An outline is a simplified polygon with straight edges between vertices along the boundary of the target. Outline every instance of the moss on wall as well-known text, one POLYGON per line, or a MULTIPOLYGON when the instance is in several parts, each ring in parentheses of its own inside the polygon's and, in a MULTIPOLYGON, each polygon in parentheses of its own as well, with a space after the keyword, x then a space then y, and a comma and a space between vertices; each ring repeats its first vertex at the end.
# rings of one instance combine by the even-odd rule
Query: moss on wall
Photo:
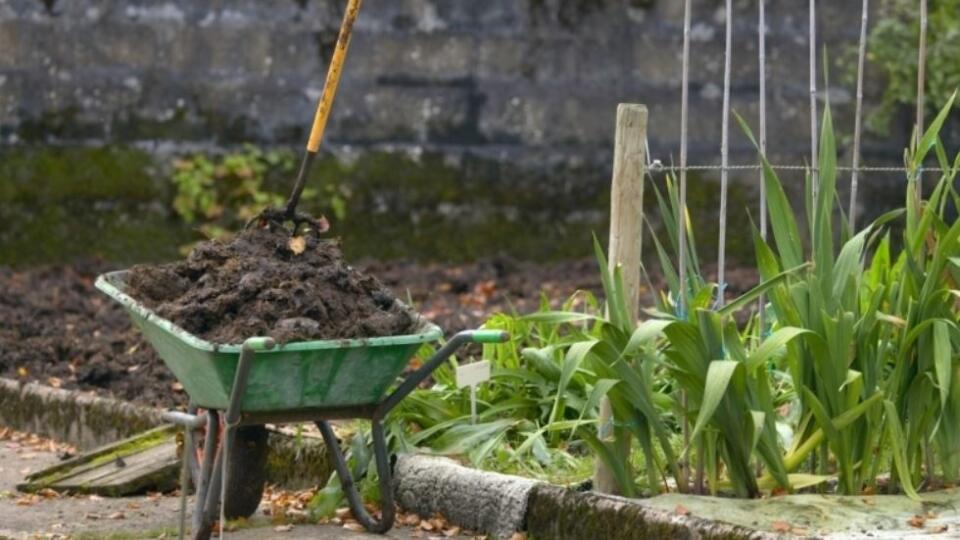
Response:
MULTIPOLYGON (((456 160, 439 153, 424 153, 414 157, 402 152, 370 151, 350 161, 327 155, 317 162, 307 185, 322 195, 304 203, 305 210, 334 216, 326 193, 344 193, 346 214, 332 224, 350 258, 411 259, 454 262, 503 255, 533 260, 591 257, 590 239, 593 232, 604 238, 608 224, 609 172, 595 166, 556 166, 538 171, 504 162, 465 155, 456 160)), ((177 259, 180 247, 200 237, 170 212, 174 189, 168 172, 172 157, 157 157, 135 148, 118 146, 93 148, 21 147, 4 151, 0 160, 0 251, 0 265, 26 266, 98 257, 119 265, 177 259)), ((689 201, 703 260, 712 261, 716 243, 717 182, 692 177, 689 201)), ((750 225, 743 210, 752 199, 745 189, 732 182, 730 194, 730 231, 745 230, 750 225)), ((753 252, 747 235, 728 235, 728 253, 732 260, 750 261, 753 252)), ((267 189, 285 194, 292 183, 289 173, 268 172, 267 189)), ((646 204, 649 219, 655 224, 660 220, 653 195, 649 189, 646 204)))

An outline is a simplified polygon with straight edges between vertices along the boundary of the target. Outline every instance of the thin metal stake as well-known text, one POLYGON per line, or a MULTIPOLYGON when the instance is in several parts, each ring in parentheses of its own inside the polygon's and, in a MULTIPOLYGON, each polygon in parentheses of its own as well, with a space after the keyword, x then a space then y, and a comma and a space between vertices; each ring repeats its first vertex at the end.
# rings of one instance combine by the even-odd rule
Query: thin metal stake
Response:
POLYGON ((814 207, 816 207, 819 189, 818 163, 817 158, 818 154, 817 111, 817 81, 816 72, 817 68, 816 53, 817 44, 816 37, 816 0, 809 0, 809 66, 810 104, 811 142, 811 181, 814 207))
POLYGON ((858 178, 859 174, 862 122, 863 83, 865 64, 865 58, 867 37, 869 0, 863 0, 862 7, 861 29, 859 46, 855 117, 855 126, 852 164, 851 185, 849 209, 849 223, 851 231, 855 231, 857 204, 858 178))
POLYGON ((732 46, 732 0, 726 0, 725 49, 724 80, 722 115, 721 164, 721 181, 718 252, 718 293, 717 306, 722 307, 725 302, 724 294, 726 286, 725 279, 725 259, 727 216, 728 169, 729 161, 729 126, 730 104, 731 68, 732 46))
MULTIPOLYGON (((759 142, 761 155, 765 158, 767 145, 766 90, 766 45, 765 0, 759 0, 758 44, 759 64, 759 142)), ((763 240, 767 240, 767 214, 766 191, 764 173, 761 168, 760 175, 760 233, 763 240)), ((762 294, 759 300, 759 326, 762 337, 766 329, 765 312, 765 298, 762 294)))
POLYGON ((680 291, 678 301, 678 315, 682 318, 686 318, 686 296, 687 292, 686 275, 687 242, 686 235, 687 185, 688 133, 689 77, 690 36, 691 22, 691 0, 685 0, 682 63, 681 120, 680 162, 679 197, 680 206, 677 217, 678 241, 679 250, 678 257, 680 291))
POLYGON ((476 407, 477 399, 477 385, 473 383, 470 387, 471 411, 471 423, 476 425, 477 417, 477 405, 476 407))
MULTIPOLYGON (((678 211, 678 240, 679 250, 678 257, 679 273, 678 316, 685 320, 687 315, 686 251, 687 247, 686 230, 687 188, 687 180, 686 167, 687 163, 689 84, 689 65, 691 18, 691 0, 685 0, 684 9, 684 17, 682 69, 681 114, 680 183, 679 190, 680 207, 678 211)), ((678 479, 678 488, 682 492, 686 492, 689 486, 689 461, 685 458, 681 468, 682 478, 678 479)), ((685 447, 690 448, 690 430, 689 423, 685 414, 682 426, 683 436, 685 447)), ((685 392, 681 396, 682 406, 686 410, 688 399, 685 392)))
MULTIPOLYGON (((928 19, 928 0, 921 0, 920 5, 920 33, 918 65, 917 86, 916 127, 915 141, 918 150, 923 135, 924 125, 925 99, 925 78, 928 19)), ((922 166, 917 170, 916 181, 916 186, 917 201, 920 201, 922 194, 922 174, 919 173, 922 166)))

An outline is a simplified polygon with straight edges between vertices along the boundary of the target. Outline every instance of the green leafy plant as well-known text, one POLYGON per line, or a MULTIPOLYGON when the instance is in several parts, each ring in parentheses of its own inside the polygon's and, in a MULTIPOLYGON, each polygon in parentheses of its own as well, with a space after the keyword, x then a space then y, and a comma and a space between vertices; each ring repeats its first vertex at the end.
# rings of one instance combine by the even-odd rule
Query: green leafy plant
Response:
MULTIPOLYGON (((278 192, 285 192, 293 179, 296 163, 294 153, 283 150, 262 150, 247 144, 241 151, 215 156, 200 154, 174 159, 172 180, 176 190, 172 206, 177 215, 187 223, 193 225, 205 238, 219 238, 237 230, 266 207, 280 207, 287 198, 278 192)), ((333 218, 341 222, 346 215, 346 202, 350 191, 331 182, 324 182, 319 189, 307 187, 302 195, 305 205, 316 205, 315 200, 322 199, 322 208, 310 209, 314 211, 330 212, 333 218)))
MULTIPOLYGON (((948 259, 957 251, 960 222, 946 225, 946 199, 956 173, 947 161, 938 134, 954 102, 951 96, 918 145, 908 153, 908 166, 913 171, 908 179, 906 210, 887 213, 856 234, 841 227, 839 235, 833 225, 834 215, 840 212, 836 187, 836 146, 829 107, 825 110, 818 159, 819 189, 816 195, 808 178, 805 201, 808 220, 809 269, 771 291, 769 296, 776 327, 803 333, 786 347, 782 361, 798 389, 804 417, 793 446, 785 459, 789 471, 798 468, 813 451, 819 450, 818 472, 837 474, 839 491, 849 494, 858 493, 865 487, 875 488, 878 471, 892 471, 905 493, 915 496, 925 449, 936 438, 942 442, 942 463, 954 462, 958 447, 946 443, 957 436, 955 426, 946 423, 957 341, 957 311, 951 299, 952 277, 945 272, 948 259), (917 198, 917 170, 929 152, 935 149, 946 173, 925 204, 917 198), (899 256, 892 257, 889 235, 880 235, 887 222, 906 216, 905 236, 899 256), (883 458, 891 461, 889 468, 880 465, 883 458)), ((773 169, 763 160, 775 250, 754 231, 758 265, 764 280, 807 259, 795 213, 773 169)), ((933 464, 927 458, 927 474, 934 475, 933 464)))
POLYGON ((244 224, 266 206, 278 206, 285 200, 281 195, 267 191, 264 185, 268 171, 273 170, 288 175, 294 167, 292 154, 280 151, 264 152, 252 146, 246 146, 242 152, 228 154, 212 158, 201 154, 175 160, 173 164, 173 182, 177 189, 172 207, 185 222, 196 225, 199 231, 208 238, 218 238, 244 224))
MULTIPOLYGON (((879 66, 886 77, 885 88, 881 104, 877 111, 868 118, 868 126, 877 131, 885 132, 894 112, 899 105, 916 105, 916 80, 920 24, 917 1, 909 0, 884 0, 881 5, 880 17, 872 28, 869 39, 869 57, 873 64, 879 66)), ((960 84, 960 60, 955 52, 960 49, 960 0, 934 0, 930 2, 928 26, 927 80, 926 90, 930 111, 936 111, 946 103, 952 93, 960 84)))
MULTIPOLYGON (((484 323, 485 328, 507 330, 511 335, 511 342, 504 344, 484 345, 481 356, 491 362, 491 380, 478 387, 476 423, 472 421, 469 390, 457 388, 454 374, 458 361, 454 359, 436 371, 432 388, 418 390, 402 402, 390 416, 404 447, 428 447, 438 454, 465 455, 475 464, 502 470, 512 470, 539 477, 549 476, 556 480, 580 480, 586 470, 578 461, 584 450, 574 435, 579 427, 595 423, 599 400, 603 393, 604 383, 598 386, 591 382, 591 374, 566 361, 562 349, 571 339, 554 325, 515 315, 497 314, 484 323)), ((580 318, 589 318, 598 309, 596 300, 589 293, 579 292, 565 302, 567 308, 580 307, 580 318)), ((544 298, 541 313, 548 313, 549 305, 544 298)))
POLYGON ((485 346, 481 356, 493 362, 493 379, 480 388, 477 421, 472 422, 468 393, 455 387, 456 360, 436 373, 433 387, 413 393, 389 418, 394 449, 428 447, 441 454, 464 455, 477 466, 553 478, 558 469, 586 474, 587 451, 611 468, 622 494, 633 497, 672 489, 757 498, 765 490, 794 491, 834 482, 836 492, 847 494, 884 490, 919 497, 920 491, 960 480, 960 220, 960 196, 954 186, 960 154, 951 161, 938 135, 956 99, 951 96, 920 139, 907 152, 906 208, 886 213, 860 231, 847 230, 837 191, 836 144, 829 105, 824 113, 817 159, 818 186, 808 177, 802 209, 793 206, 773 168, 762 158, 772 234, 770 242, 752 231, 761 284, 719 307, 715 299, 719 287, 703 278, 692 233, 688 233, 687 283, 680 283, 676 266, 675 224, 681 208, 672 178, 656 194, 671 240, 654 242, 667 285, 641 324, 631 321, 620 268, 610 269, 601 245, 593 240, 604 293, 604 304, 581 292, 553 311, 544 299, 538 312, 526 316, 496 314, 485 325, 510 331, 511 343, 485 346), (926 199, 919 197, 919 167, 932 153, 945 173, 926 199), (598 403, 608 397, 613 413, 613 440, 599 439, 598 403), (767 298, 767 327, 761 327, 749 308, 762 296, 767 298), (637 440, 636 452, 626 456, 622 440, 637 440))
MULTIPOLYGON (((654 492, 673 483, 679 491, 698 490, 707 482, 711 492, 728 491, 740 497, 757 497, 765 487, 789 491, 837 479, 836 490, 848 495, 875 488, 882 473, 892 473, 886 489, 916 497, 924 471, 929 481, 938 470, 948 482, 956 478, 959 452, 954 393, 960 337, 956 301, 960 223, 947 220, 960 201, 953 186, 960 155, 951 164, 937 135, 953 103, 951 97, 919 143, 909 151, 906 209, 887 213, 856 234, 845 228, 836 187, 836 146, 829 106, 824 114, 818 160, 819 189, 808 179, 802 214, 794 209, 773 169, 763 160, 774 241, 769 244, 753 231, 762 284, 718 309, 713 306, 716 285, 705 282, 694 252, 686 254, 688 282, 681 285, 669 249, 678 249, 672 238, 667 246, 655 243, 670 292, 661 294, 651 319, 634 328, 626 314, 620 270, 609 272, 600 245, 596 245, 608 315, 590 317, 589 327, 571 326, 583 314, 556 312, 535 314, 528 319, 560 325, 576 341, 563 343, 566 361, 605 382, 621 437, 636 437, 645 457, 646 489, 654 492), (929 152, 935 152, 946 173, 926 202, 917 198, 917 171, 929 152), (733 316, 764 294, 769 298, 770 328, 759 328, 754 319, 739 326, 733 316), (894 254, 888 224, 905 219, 903 246, 894 254), (677 431, 684 435, 681 450, 676 452, 677 431), (808 227, 801 229, 796 215, 805 215, 808 227), (679 298, 685 298, 685 311, 677 310, 679 298)), ((614 472, 622 492, 629 496, 640 492, 627 458, 617 454, 618 444, 596 439, 588 426, 576 432, 614 472)), ((679 210, 675 186, 668 181, 666 196, 657 195, 667 224, 675 223, 679 210)))

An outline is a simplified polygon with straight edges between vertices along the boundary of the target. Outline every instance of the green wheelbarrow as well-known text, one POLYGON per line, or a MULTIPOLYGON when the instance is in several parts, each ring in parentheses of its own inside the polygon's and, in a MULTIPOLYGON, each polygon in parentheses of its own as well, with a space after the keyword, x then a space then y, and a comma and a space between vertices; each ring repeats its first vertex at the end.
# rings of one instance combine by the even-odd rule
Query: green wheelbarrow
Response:
POLYGON ((391 393, 387 393, 422 344, 440 340, 442 333, 438 326, 424 320, 415 334, 389 337, 301 342, 278 346, 271 338, 251 337, 242 344, 219 345, 200 339, 159 316, 125 293, 127 270, 100 275, 95 286, 122 305, 191 398, 188 412, 167 411, 163 418, 186 428, 181 486, 181 539, 186 529, 186 487, 192 477, 196 495, 192 523, 193 539, 209 539, 218 518, 222 529, 226 520, 250 516, 256 509, 263 491, 267 450, 265 424, 316 422, 356 519, 370 532, 384 533, 393 526, 394 510, 389 457, 382 423, 387 414, 460 347, 467 343, 500 343, 510 337, 500 330, 462 331, 446 342, 427 362, 406 377, 391 393), (380 520, 367 513, 328 420, 352 418, 370 419, 382 504, 380 520))

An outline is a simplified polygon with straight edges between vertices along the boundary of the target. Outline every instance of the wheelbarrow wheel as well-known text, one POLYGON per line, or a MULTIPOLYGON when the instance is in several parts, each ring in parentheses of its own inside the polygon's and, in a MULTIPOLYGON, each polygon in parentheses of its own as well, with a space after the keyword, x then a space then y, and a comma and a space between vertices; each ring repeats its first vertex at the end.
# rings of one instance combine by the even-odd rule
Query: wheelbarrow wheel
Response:
MULTIPOLYGON (((263 425, 240 426, 235 432, 235 442, 230 451, 228 467, 227 503, 224 510, 227 519, 247 518, 255 513, 261 501, 266 481, 266 465, 268 454, 268 432, 263 425)), ((197 479, 201 477, 200 470, 203 461, 204 445, 206 428, 201 428, 194 432, 193 443, 194 449, 190 463, 192 480, 195 491, 197 479)), ((221 423, 221 434, 224 429, 221 423)))

